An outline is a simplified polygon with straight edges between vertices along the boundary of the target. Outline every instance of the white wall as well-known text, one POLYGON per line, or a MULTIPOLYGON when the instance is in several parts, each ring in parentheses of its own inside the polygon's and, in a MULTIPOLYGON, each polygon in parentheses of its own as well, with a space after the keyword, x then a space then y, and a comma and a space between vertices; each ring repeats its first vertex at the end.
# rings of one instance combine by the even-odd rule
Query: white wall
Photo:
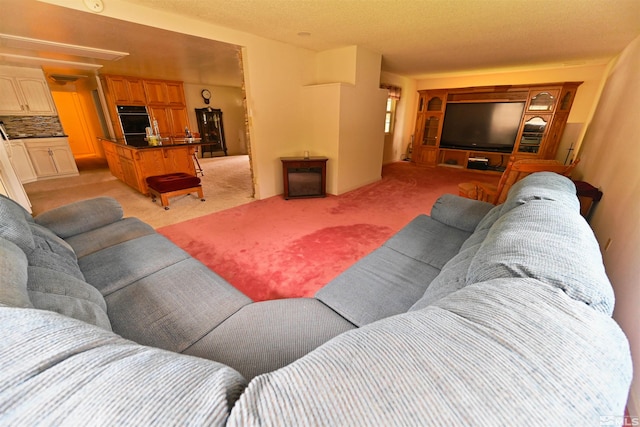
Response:
POLYGON ((639 125, 640 111, 640 37, 637 37, 622 53, 608 78, 595 113, 585 135, 580 155, 581 161, 576 171, 581 179, 603 190, 603 198, 596 207, 591 223, 602 250, 607 273, 613 285, 616 297, 614 317, 629 338, 634 364, 634 375, 629 408, 631 415, 640 416, 640 324, 638 312, 640 305, 640 151, 639 125), (610 239, 611 243, 607 250, 604 249, 610 239))
POLYGON ((380 78, 381 55, 355 46, 318 53, 316 57, 314 81, 320 83, 306 86, 303 90, 303 118, 305 131, 304 138, 311 155, 321 155, 330 158, 327 167, 327 193, 338 195, 381 179, 382 153, 384 141, 384 119, 387 91, 379 88, 380 78))

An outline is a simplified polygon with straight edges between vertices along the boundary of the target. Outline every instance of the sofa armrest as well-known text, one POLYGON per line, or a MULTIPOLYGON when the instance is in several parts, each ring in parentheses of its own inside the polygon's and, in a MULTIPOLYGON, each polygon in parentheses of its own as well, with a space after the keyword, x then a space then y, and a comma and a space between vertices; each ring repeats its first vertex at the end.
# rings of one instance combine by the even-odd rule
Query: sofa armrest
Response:
POLYGON ((91 199, 83 200, 55 208, 38 215, 34 218, 35 222, 49 229, 59 236, 65 238, 86 232, 118 221, 123 218, 123 210, 118 201, 110 197, 98 197, 91 199))
POLYGON ((435 220, 458 229, 470 232, 474 231, 477 225, 494 206, 489 203, 481 201, 469 199, 451 194, 444 194, 436 200, 432 208, 430 216, 435 220))

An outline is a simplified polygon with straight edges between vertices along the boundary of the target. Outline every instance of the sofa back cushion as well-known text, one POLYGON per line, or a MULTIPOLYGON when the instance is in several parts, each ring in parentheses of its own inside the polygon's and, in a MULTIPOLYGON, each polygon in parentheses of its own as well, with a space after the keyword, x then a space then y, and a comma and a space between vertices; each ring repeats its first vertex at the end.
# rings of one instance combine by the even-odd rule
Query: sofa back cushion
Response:
POLYGON ((16 245, 12 242, 3 238, 0 238, 0 276, 0 304, 16 307, 33 307, 29 298, 27 291, 27 260, 23 251, 16 245))
POLYGON ((51 230, 60 237, 65 238, 92 230, 113 223, 123 218, 123 210, 120 204, 114 199, 110 197, 98 197, 92 199, 84 200, 69 204, 49 210, 35 217, 35 222, 51 230))
POLYGON ((27 426, 36 425, 106 426, 115 425, 224 425, 231 407, 244 388, 246 383, 239 373, 219 363, 136 344, 105 330, 51 312, 0 306, 0 405, 3 425, 27 426))
POLYGON ((612 314, 614 302, 613 290, 605 272, 598 244, 591 229, 575 208, 559 200, 533 199, 512 209, 502 216, 492 227, 468 268, 467 283, 475 283, 497 278, 534 278, 561 289, 568 295, 608 315, 612 314))
POLYGON ((4 238, 12 242, 22 249, 26 253, 32 250, 35 246, 29 225, 32 221, 31 217, 24 208, 12 200, 0 194, 0 237, 4 238))
POLYGON ((42 226, 35 223, 29 223, 29 229, 34 242, 34 249, 26 254, 31 266, 38 266, 65 273, 80 280, 84 280, 84 276, 79 267, 76 255, 71 246, 55 234, 50 230, 42 226))
POLYGON ((442 223, 458 229, 466 231, 470 233, 474 231, 479 221, 481 221, 494 206, 489 203, 470 199, 451 194, 445 194, 438 198, 432 207, 430 214, 431 218, 442 223))
POLYGON ((505 201, 501 206, 501 216, 516 207, 532 200, 552 200, 564 205, 569 209, 579 211, 580 207, 576 194, 576 188, 571 180, 558 174, 550 172, 540 172, 529 175, 512 186, 505 201))
POLYGON ((421 298, 410 310, 418 310, 428 306, 445 296, 471 284, 495 278, 535 278, 563 289, 570 296, 610 315, 613 308, 614 299, 612 289, 604 270, 599 248, 591 230, 579 213, 579 204, 573 183, 567 178, 554 173, 542 172, 527 176, 513 186, 504 204, 494 207, 478 224, 474 232, 462 245, 459 253, 444 266, 439 276, 434 279, 421 298))
POLYGON ((102 295, 96 288, 85 282, 62 272, 40 267, 29 266, 27 287, 30 300, 35 308, 52 311, 110 330, 111 326, 107 313, 107 305, 102 295))

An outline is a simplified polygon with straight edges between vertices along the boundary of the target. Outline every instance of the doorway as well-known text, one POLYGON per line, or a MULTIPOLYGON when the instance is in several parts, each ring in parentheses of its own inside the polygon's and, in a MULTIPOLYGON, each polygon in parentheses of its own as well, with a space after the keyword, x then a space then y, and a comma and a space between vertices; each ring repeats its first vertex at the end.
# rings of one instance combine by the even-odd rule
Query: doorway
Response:
POLYGON ((102 133, 100 122, 98 120, 98 114, 94 104, 92 95, 90 91, 78 91, 77 89, 73 91, 65 91, 57 90, 52 88, 52 95, 58 111, 59 118, 65 132, 68 136, 69 142, 75 160, 105 158, 102 148, 98 143, 98 138, 102 133))

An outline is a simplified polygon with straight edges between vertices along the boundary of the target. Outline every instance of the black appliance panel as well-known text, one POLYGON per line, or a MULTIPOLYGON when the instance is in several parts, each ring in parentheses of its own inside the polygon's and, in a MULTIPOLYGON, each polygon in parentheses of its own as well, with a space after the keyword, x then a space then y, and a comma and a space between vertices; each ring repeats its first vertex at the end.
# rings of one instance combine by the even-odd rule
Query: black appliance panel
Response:
POLYGON ((146 107, 142 106, 117 106, 118 114, 125 141, 128 145, 137 146, 145 146, 149 144, 145 141, 146 135, 146 128, 151 126, 149 116, 146 107))

